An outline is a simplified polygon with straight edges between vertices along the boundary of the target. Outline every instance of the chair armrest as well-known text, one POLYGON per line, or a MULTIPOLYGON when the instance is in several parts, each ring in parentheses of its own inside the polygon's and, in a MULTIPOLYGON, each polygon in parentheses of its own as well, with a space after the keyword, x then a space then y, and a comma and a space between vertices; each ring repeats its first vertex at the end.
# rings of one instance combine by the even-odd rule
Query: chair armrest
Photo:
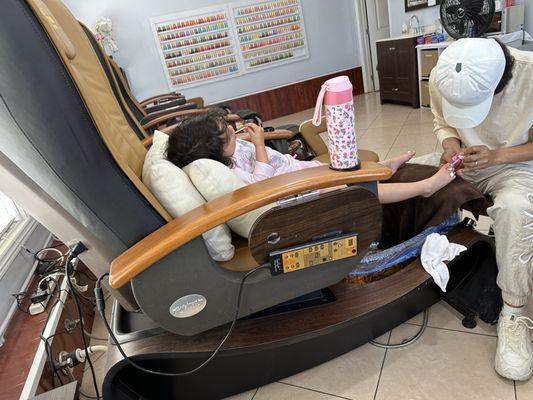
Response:
MULTIPOLYGON (((153 134, 144 138, 141 142, 147 149, 152 145, 153 141, 153 134)), ((278 130, 280 131, 266 132, 265 135, 265 140, 278 138, 274 135, 270 138, 269 134, 276 134, 276 132, 280 132, 279 136, 280 135, 286 135, 285 131, 286 132, 291 132, 284 130, 278 130)), ((167 126, 158 130, 169 135, 172 134, 171 133, 178 124, 172 124, 174 125, 167 126)), ((224 117, 227 121, 229 118, 234 118, 233 113, 228 115, 224 117)), ((252 139, 248 137, 242 139, 250 141, 252 139)), ((189 110, 192 111, 198 111, 196 110, 189 110)), ((192 114, 197 114, 196 112, 192 114)), ((205 112, 205 109, 202 111, 205 112)))
MULTIPOLYGON (((264 133, 264 139, 267 140, 286 139, 290 139, 293 137, 293 133, 288 130, 277 130, 273 131, 264 133)), ((141 142, 145 148, 149 148, 153 142, 153 135, 151 135, 141 140, 141 142)), ((237 134, 237 138, 248 141, 251 141, 251 136, 247 133, 243 133, 241 134, 237 134)), ((177 124, 176 124, 163 128, 160 131, 167 134, 170 134, 177 124)))
POLYGON ((392 174, 391 170, 380 164, 369 162, 364 162, 361 169, 353 171, 333 171, 326 165, 276 176, 254 184, 249 185, 208 202, 175 219, 144 238, 119 256, 111 263, 109 283, 112 288, 118 288, 125 284, 146 269, 176 249, 205 232, 231 219, 280 199, 306 191, 362 182, 376 181, 389 179, 392 174))
POLYGON ((143 108, 147 115, 155 114, 163 112, 167 112, 170 110, 176 111, 186 109, 193 109, 198 108, 195 103, 188 102, 183 98, 177 98, 173 99, 170 99, 164 102, 155 104, 151 104, 143 108))
MULTIPOLYGON (((294 135, 294 133, 288 130, 282 129, 278 129, 280 130, 276 130, 268 132, 264 132, 264 137, 265 141, 268 140, 287 139, 291 139, 294 135)), ((249 133, 245 132, 237 134, 237 138, 242 140, 251 141, 251 137, 249 133)))
POLYGON ((181 98, 184 96, 179 93, 165 93, 167 94, 163 94, 150 97, 144 100, 139 103, 142 107, 144 107, 149 104, 154 103, 155 101, 181 98))
POLYGON ((174 119, 178 117, 190 115, 195 115, 204 113, 207 111, 204 109, 192 109, 190 110, 186 110, 170 112, 164 115, 157 117, 142 125, 142 128, 146 130, 157 126, 165 123, 174 119))

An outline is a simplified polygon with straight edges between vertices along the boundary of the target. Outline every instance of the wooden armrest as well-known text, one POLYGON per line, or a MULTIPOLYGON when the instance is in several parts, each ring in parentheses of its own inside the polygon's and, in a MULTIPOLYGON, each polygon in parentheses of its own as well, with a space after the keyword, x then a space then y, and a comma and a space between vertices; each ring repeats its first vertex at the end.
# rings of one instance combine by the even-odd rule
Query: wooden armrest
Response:
POLYGON ((241 117, 236 114, 229 114, 224 117, 226 121, 231 122, 237 122, 242 120, 241 117))
POLYGON ((151 135, 141 140, 141 144, 147 149, 152 146, 153 140, 153 135, 151 135))
POLYGON ((185 99, 177 98, 157 104, 151 104, 143 108, 147 115, 160 116, 170 112, 177 111, 187 110, 192 109, 196 109, 198 108, 195 103, 191 103, 186 101, 185 99))
MULTIPOLYGON (((283 129, 278 129, 280 130, 276 130, 264 133, 264 139, 266 140, 289 139, 291 139, 294 135, 295 134, 291 131, 283 129)), ((237 134, 237 138, 242 140, 251 141, 251 137, 249 133, 248 132, 245 132, 237 134)))
MULTIPOLYGON (((281 136, 285 136, 287 131, 291 133, 291 138, 293 133, 287 130, 276 130, 278 131, 269 132, 265 133, 265 138, 266 140, 272 139, 281 138, 286 138, 281 136), (274 136, 272 137, 268 136, 268 138, 267 137, 267 134, 274 134, 277 132, 281 132, 279 133, 280 137, 276 137, 274 136)), ((148 148, 152 145, 153 141, 153 135, 150 135, 141 141, 141 143, 146 147, 144 148, 148 148)), ((169 135, 174 129, 178 124, 174 124, 160 129, 158 130, 169 135)), ((248 134, 248 138, 244 138, 242 139, 246 140, 250 141, 251 139, 248 134)), ((225 117, 225 120, 228 116, 233 118, 233 114, 231 114, 225 117)), ((195 111, 197 110, 193 110, 191 111, 195 111)))
POLYGON ((153 127, 163 124, 168 121, 176 118, 177 117, 191 115, 195 115, 204 113, 207 111, 204 109, 190 109, 192 110, 187 110, 171 112, 156 118, 142 125, 143 129, 147 130, 153 127))
POLYGON ((125 284, 146 269, 176 249, 212 228, 243 214, 286 197, 306 191, 331 187, 347 184, 383 180, 389 179, 392 174, 391 170, 380 164, 369 162, 363 162, 361 169, 353 171, 333 171, 326 165, 302 170, 277 176, 242 188, 208 202, 173 220, 149 235, 124 252, 111 263, 109 282, 111 287, 118 288, 125 284))
POLYGON ((163 94, 150 97, 138 103, 143 107, 156 101, 167 99, 174 99, 181 98, 184 96, 178 93, 166 93, 168 94, 163 94))

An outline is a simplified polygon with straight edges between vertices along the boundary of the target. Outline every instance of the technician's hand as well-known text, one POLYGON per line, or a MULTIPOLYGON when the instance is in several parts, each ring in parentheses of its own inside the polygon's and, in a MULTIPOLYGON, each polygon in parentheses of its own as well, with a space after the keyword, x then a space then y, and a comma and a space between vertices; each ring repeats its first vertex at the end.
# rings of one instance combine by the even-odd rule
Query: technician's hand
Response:
POLYGON ((264 132, 263 128, 253 123, 250 123, 245 125, 246 130, 250 135, 252 143, 257 147, 258 146, 264 146, 264 132))
POLYGON ((442 142, 442 146, 444 151, 441 157, 439 168, 446 164, 451 163, 453 157, 457 154, 461 153, 461 145, 459 140, 455 138, 447 138, 442 142))
POLYGON ((494 150, 490 150, 487 146, 483 145, 473 146, 466 148, 463 152, 465 157, 463 161, 463 168, 458 171, 459 174, 470 171, 483 169, 497 164, 496 157, 496 153, 494 150))

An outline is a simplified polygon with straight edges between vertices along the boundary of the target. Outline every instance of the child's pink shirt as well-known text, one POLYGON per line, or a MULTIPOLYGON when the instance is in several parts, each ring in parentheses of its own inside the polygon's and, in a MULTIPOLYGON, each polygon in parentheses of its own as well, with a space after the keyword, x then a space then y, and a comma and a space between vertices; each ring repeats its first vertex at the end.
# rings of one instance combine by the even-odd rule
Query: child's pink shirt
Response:
POLYGON ((255 147, 252 143, 242 140, 237 140, 235 151, 232 158, 234 164, 232 169, 245 183, 250 184, 256 182, 275 176, 299 170, 324 165, 318 161, 301 161, 296 159, 290 155, 281 153, 270 148, 266 147, 268 159, 268 164, 256 160, 255 151, 255 147))

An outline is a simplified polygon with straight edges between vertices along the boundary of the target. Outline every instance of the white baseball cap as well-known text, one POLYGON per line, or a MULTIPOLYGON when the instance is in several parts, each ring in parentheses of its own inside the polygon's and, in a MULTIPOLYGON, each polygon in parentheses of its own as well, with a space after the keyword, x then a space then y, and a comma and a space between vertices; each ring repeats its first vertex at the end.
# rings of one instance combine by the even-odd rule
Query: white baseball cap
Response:
POLYGON ((495 91, 503 75, 506 63, 504 52, 501 47, 494 39, 474 38, 467 38, 458 40, 447 47, 439 57, 436 67, 435 85, 443 97, 443 114, 446 121, 449 125, 458 128, 472 128, 482 123, 489 113, 495 91))

